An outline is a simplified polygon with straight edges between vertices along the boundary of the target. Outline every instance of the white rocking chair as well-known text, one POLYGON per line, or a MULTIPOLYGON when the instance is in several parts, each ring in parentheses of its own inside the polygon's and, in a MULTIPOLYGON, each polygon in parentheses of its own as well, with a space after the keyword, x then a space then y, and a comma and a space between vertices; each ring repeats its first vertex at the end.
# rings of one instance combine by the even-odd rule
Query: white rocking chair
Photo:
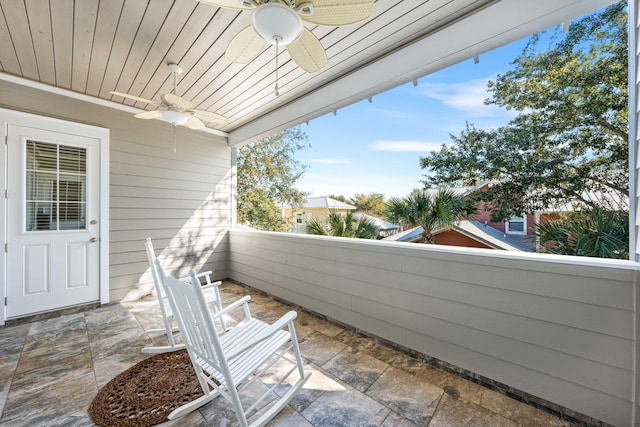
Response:
MULTIPOLYGON (((194 370, 205 395, 174 410, 167 418, 174 419, 189 413, 221 395, 233 405, 240 426, 248 427, 247 413, 251 416, 254 410, 266 410, 251 423, 251 427, 263 426, 281 411, 312 374, 304 370, 293 322, 297 315, 296 311, 290 311, 271 325, 252 317, 248 305, 249 295, 225 307, 222 311, 211 316, 201 288, 165 275, 160 264, 158 265, 167 295, 186 345, 194 370), (262 375, 277 363, 288 362, 289 367, 278 372, 283 372, 274 385, 266 386, 267 390, 245 410, 239 396, 262 375), (244 310, 245 319, 219 336, 213 321, 241 306, 244 310), (296 370, 299 377, 287 392, 270 404, 269 409, 257 407, 279 386, 296 370)), ((190 283, 197 283, 197 278, 192 270, 190 283)))
MULTIPOLYGON (((162 316, 164 328, 153 328, 145 330, 145 334, 149 336, 160 334, 166 334, 168 343, 168 346, 149 346, 142 349, 142 353, 160 353, 173 351, 185 348, 184 344, 177 344, 175 340, 178 329, 177 325, 174 326, 172 320, 174 316, 163 288, 159 273, 157 269, 155 253, 151 239, 147 238, 145 241, 146 252, 162 316)), ((221 283, 220 281, 212 282, 210 278, 212 271, 207 271, 197 274, 198 279, 205 277, 205 284, 201 287, 205 292, 205 298, 214 313, 222 310, 221 300, 218 287, 221 283)), ((224 331, 226 326, 222 317, 220 317, 221 325, 224 331)), ((180 280, 190 280, 188 277, 180 280)))

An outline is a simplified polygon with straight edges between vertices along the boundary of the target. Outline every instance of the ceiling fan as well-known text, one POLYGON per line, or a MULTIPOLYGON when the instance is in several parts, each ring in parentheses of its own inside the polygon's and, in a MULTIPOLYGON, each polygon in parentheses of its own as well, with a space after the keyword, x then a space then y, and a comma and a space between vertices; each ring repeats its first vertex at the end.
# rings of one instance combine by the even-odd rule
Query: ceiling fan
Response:
MULTIPOLYGON (((252 10, 251 25, 240 31, 228 45, 225 56, 230 61, 243 64, 250 62, 261 52, 268 43, 276 45, 276 61, 278 46, 285 46, 289 54, 299 67, 310 73, 316 72, 327 65, 327 57, 324 48, 316 36, 303 25, 303 20, 312 24, 328 26, 342 26, 356 23, 368 19, 373 11, 374 0, 346 0, 342 1, 330 0, 197 0, 204 3, 225 8, 252 10)), ((276 62, 276 73, 278 67, 276 62)))
POLYGON ((111 90, 111 94, 153 105, 158 106, 159 110, 145 111, 137 114, 133 117, 144 119, 156 119, 168 122, 174 125, 180 125, 197 130, 205 127, 203 121, 221 124, 228 122, 226 118, 218 114, 203 110, 193 109, 191 102, 181 97, 176 94, 177 76, 183 72, 182 68, 176 64, 168 64, 169 69, 173 75, 173 90, 161 96, 162 103, 159 104, 151 100, 111 90))

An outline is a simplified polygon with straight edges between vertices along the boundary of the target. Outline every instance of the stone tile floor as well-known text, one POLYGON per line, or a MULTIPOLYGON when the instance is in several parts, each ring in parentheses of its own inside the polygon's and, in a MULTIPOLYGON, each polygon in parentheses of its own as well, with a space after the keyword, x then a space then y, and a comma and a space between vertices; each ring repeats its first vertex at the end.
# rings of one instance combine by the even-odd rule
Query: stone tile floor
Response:
MULTIPOLYGON (((295 326, 307 367, 314 372, 304 388, 269 425, 276 426, 381 426, 387 427, 431 426, 571 426, 568 422, 424 363, 394 349, 300 310, 295 326)), ((94 426, 87 413, 87 408, 98 390, 112 378, 149 355, 140 353, 141 348, 151 343, 142 330, 161 324, 156 297, 147 297, 139 301, 108 305, 77 313, 64 312, 56 317, 0 327, 0 426, 94 426)), ((292 308, 262 293, 225 281, 221 287, 224 304, 250 293, 252 315, 267 321, 274 320, 292 308)), ((235 419, 224 399, 219 398, 184 418, 162 424, 169 426, 227 426, 235 424, 235 419)), ((153 340, 162 345, 162 336, 153 340)))

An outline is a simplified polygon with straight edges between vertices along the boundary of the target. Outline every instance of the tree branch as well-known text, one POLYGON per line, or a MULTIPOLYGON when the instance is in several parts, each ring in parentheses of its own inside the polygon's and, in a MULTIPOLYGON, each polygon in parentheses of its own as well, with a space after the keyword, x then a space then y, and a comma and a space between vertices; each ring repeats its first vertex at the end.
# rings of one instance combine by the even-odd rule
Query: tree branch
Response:
POLYGON ((577 173, 580 177, 586 180, 590 180, 603 186, 611 189, 627 197, 629 196, 628 188, 617 185, 614 183, 601 179, 594 175, 589 175, 585 173, 579 168, 576 166, 572 166, 577 173))
POLYGON ((628 141, 628 133, 624 132, 621 130, 617 128, 610 123, 605 120, 600 119, 597 122, 600 126, 607 130, 614 135, 615 135, 626 141, 627 139, 628 141))

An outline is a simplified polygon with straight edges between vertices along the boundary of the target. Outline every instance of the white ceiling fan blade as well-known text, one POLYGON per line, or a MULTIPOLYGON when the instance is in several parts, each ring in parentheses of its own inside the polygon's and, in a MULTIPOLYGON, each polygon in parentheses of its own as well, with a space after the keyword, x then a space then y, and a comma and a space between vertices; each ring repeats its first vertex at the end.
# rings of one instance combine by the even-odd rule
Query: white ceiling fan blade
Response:
POLYGON ((196 0, 202 3, 220 7, 234 9, 241 9, 246 10, 255 8, 250 3, 238 0, 196 0))
POLYGON ((315 35, 305 28, 301 36, 295 41, 291 43, 286 47, 291 57, 301 68, 310 73, 316 72, 327 65, 327 58, 324 48, 315 35))
POLYGON ((220 123, 222 124, 227 122, 227 118, 218 114, 203 110, 190 109, 186 111, 191 115, 199 119, 204 120, 210 122, 220 123))
POLYGON ((343 1, 327 0, 296 0, 296 8, 307 3, 312 3, 313 13, 310 14, 300 13, 301 18, 306 21, 320 25, 331 26, 341 26, 353 24, 368 19, 371 15, 373 11, 374 0, 347 0, 343 1))
POLYGON ((193 106, 191 102, 173 93, 168 93, 161 96, 162 101, 168 105, 176 105, 183 109, 189 109, 193 106))
POLYGON ((248 26, 237 34, 229 44, 225 53, 225 58, 235 63, 246 64, 256 57, 264 48, 267 43, 261 36, 256 33, 252 26, 248 26))
POLYGON ((191 129, 198 130, 204 128, 205 126, 203 122, 197 118, 193 116, 188 116, 188 120, 184 123, 181 125, 191 129))
POLYGON ((114 95, 141 102, 154 105, 158 105, 158 104, 151 100, 123 93, 115 91, 111 91, 110 93, 114 95))
POLYGON ((162 117, 162 114, 160 110, 154 110, 152 111, 145 111, 134 115, 134 117, 142 119, 158 119, 162 117))

